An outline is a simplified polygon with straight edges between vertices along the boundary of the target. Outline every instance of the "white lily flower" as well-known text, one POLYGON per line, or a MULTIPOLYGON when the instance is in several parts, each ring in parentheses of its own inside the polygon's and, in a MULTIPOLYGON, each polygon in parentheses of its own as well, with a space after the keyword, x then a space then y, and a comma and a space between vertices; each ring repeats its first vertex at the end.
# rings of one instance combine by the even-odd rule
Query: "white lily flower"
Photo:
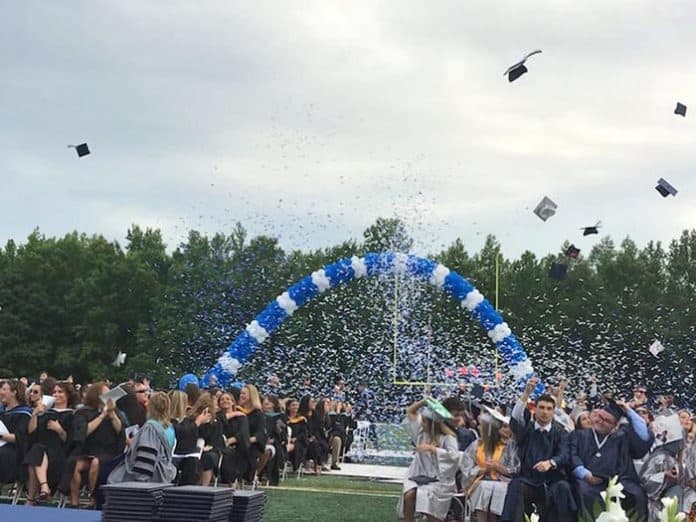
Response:
POLYGON ((660 522, 680 522, 686 519, 686 513, 679 513, 678 497, 663 497, 661 500, 664 507, 663 508, 659 515, 660 522))
POLYGON ((596 520, 596 522, 629 522, 629 519, 619 503, 611 503, 609 510, 602 513, 599 516, 596 520))

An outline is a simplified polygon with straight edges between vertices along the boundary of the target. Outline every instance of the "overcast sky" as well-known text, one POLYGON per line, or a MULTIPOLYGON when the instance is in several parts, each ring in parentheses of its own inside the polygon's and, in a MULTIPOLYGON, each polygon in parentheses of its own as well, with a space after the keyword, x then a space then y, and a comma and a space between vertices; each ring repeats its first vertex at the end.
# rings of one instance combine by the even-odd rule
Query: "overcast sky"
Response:
POLYGON ((642 245, 651 239, 666 242, 696 225, 696 35, 694 1, 614 0, 608 1, 333 1, 243 2, 118 0, 56 2, 24 0, 4 3, 0 39, 3 74, 0 78, 1 209, 0 241, 25 239, 35 226, 50 237, 75 230, 122 241, 131 223, 160 228, 171 249, 193 228, 206 233, 228 232, 238 220, 252 233, 278 236, 284 248, 316 248, 355 238, 379 216, 400 216, 416 238, 416 253, 433 253, 459 236, 471 252, 479 249, 487 232, 497 235, 506 254, 515 257, 527 248, 541 255, 556 251, 566 239, 588 252, 599 236, 582 237, 579 227, 603 221, 603 232, 618 241, 628 235, 642 245), (528 61, 529 73, 510 85, 502 74, 506 67, 537 47, 544 51, 528 61), (558 214, 544 223, 530 212, 545 194, 559 204, 558 214), (658 177, 669 179, 680 191, 677 197, 662 199, 653 188, 658 177), (80 159, 66 145, 88 141, 93 154, 80 159), (691 107, 685 119, 672 114, 677 100, 691 107))

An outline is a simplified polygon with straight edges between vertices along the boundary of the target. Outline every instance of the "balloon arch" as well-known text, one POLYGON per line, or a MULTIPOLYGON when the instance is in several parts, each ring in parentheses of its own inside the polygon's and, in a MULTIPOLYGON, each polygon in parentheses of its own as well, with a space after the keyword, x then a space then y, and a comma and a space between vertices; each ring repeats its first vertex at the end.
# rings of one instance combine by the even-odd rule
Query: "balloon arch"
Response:
MULTIPOLYGON (((362 257, 345 258, 325 266, 295 283, 273 301, 238 335, 212 368, 207 371, 201 380, 203 386, 210 385, 212 380, 223 386, 232 382, 239 369, 262 343, 296 310, 318 295, 352 280, 368 276, 402 274, 427 282, 451 295, 485 328, 489 337, 496 346, 518 384, 523 383, 533 372, 533 367, 523 348, 501 316, 483 295, 464 278, 443 265, 422 257, 400 253, 385 252, 381 253, 369 253, 362 257)), ((181 381, 193 381, 196 377, 188 373, 181 381)), ((540 384, 536 391, 541 391, 544 387, 540 384)))

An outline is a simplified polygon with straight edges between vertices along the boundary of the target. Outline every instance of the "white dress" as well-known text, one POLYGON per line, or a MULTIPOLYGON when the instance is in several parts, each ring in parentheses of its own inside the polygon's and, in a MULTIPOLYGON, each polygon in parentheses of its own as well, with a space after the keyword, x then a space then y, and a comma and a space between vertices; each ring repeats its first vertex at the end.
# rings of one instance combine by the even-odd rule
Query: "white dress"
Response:
MULTIPOLYGON (((416 452, 407 472, 402 492, 397 508, 398 517, 403 519, 403 497, 406 492, 412 489, 416 489, 416 513, 424 513, 441 520, 446 518, 453 497, 456 491, 455 475, 459 465, 460 459, 456 438, 451 435, 441 437, 436 454, 430 452, 424 453, 416 452), (437 481, 426 484, 420 486, 409 478, 420 475, 435 478, 437 481)), ((429 443, 429 437, 421 428, 421 418, 419 414, 415 420, 405 419, 404 423, 413 443, 417 446, 424 443, 429 443)))

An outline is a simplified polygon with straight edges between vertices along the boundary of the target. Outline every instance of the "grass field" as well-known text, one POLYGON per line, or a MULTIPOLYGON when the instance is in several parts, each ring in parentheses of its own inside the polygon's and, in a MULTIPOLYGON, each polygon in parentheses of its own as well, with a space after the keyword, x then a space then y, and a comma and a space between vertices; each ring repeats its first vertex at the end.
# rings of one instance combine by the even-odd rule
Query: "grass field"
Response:
POLYGON ((341 522, 369 522, 392 521, 396 519, 396 506, 401 489, 400 484, 388 484, 365 480, 326 476, 317 477, 289 478, 278 488, 264 488, 268 496, 264 518, 264 522, 309 521, 318 522, 322 521, 341 522))

